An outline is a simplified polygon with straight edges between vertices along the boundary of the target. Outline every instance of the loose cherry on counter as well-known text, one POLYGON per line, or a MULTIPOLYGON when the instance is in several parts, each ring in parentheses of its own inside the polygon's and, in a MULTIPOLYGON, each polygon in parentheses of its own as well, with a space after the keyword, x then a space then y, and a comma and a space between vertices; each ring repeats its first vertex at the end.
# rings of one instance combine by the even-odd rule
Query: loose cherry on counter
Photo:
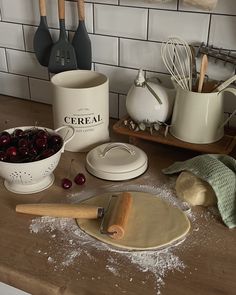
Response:
POLYGON ((62 187, 65 189, 69 189, 72 185, 72 181, 71 180, 67 178, 63 178, 61 182, 62 187))
MULTIPOLYGON (((63 178, 61 182, 61 186, 65 189, 67 189, 71 187, 72 185, 72 180, 71 182, 70 177, 72 169, 73 162, 76 160, 72 159, 71 158, 69 170, 67 176, 68 177, 63 178)), ((84 174, 82 173, 78 173, 74 178, 74 182, 78 185, 82 185, 86 182, 86 178, 84 174)))
POLYGON ((84 174, 83 173, 79 173, 75 176, 74 181, 77 185, 82 185, 86 182, 86 178, 84 174))

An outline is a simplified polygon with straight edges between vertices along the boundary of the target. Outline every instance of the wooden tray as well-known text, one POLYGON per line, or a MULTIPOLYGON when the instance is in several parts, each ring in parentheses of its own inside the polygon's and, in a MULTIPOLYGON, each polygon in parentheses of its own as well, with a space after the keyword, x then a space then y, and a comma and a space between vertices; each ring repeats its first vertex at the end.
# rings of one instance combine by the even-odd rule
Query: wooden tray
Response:
POLYGON ((231 153, 236 143, 236 135, 227 134, 221 139, 215 143, 207 144, 194 144, 179 140, 173 136, 169 132, 165 137, 165 127, 161 127, 159 131, 155 131, 152 135, 149 131, 132 131, 129 127, 125 126, 124 122, 125 120, 129 121, 131 119, 127 116, 126 116, 120 120, 113 125, 113 130, 117 133, 129 136, 134 143, 138 139, 142 139, 150 141, 157 142, 163 144, 192 150, 204 153, 227 154, 231 153))

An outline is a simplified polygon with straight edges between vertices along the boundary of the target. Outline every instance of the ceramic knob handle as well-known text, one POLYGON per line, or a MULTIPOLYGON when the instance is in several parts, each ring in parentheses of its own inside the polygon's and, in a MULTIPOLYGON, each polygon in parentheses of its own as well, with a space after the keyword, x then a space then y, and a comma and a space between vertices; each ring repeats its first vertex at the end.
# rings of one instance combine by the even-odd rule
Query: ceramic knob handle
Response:
POLYGON ((135 153, 135 151, 130 148, 130 147, 125 144, 121 143, 114 143, 107 145, 101 154, 101 157, 105 157, 109 151, 110 151, 114 149, 123 149, 127 151, 132 155, 136 154, 135 153))

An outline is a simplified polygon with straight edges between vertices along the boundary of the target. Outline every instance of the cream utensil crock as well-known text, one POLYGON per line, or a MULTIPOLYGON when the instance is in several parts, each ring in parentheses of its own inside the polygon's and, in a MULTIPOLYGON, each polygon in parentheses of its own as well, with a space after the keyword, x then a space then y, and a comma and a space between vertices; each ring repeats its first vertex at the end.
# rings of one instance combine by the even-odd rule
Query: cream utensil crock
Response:
POLYGON ((177 83, 173 82, 176 88, 176 95, 170 129, 170 133, 175 137, 186 142, 198 144, 206 144, 215 142, 221 139, 224 135, 224 126, 236 112, 236 109, 227 120, 224 120, 224 92, 230 92, 236 96, 236 88, 226 88, 220 92, 204 93, 192 92, 181 88, 177 83))
POLYGON ((73 126, 75 130, 75 137, 65 146, 65 150, 75 152, 84 152, 88 151, 99 144, 109 141, 109 91, 108 78, 104 75, 97 72, 86 70, 73 70, 71 71, 67 71, 54 75, 51 80, 53 87, 53 111, 54 127, 57 128, 63 125, 73 126))

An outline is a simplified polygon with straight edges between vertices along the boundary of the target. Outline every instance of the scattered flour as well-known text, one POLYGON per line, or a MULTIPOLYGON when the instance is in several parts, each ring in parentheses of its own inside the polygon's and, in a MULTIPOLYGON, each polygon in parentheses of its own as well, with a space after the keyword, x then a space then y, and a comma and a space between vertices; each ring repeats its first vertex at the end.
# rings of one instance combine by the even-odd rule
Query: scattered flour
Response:
MULTIPOLYGON (((46 254, 40 249, 35 251, 40 255, 45 255, 50 263, 54 265, 54 270, 62 270, 67 267, 76 263, 79 269, 81 261, 78 259, 83 252, 83 258, 85 257, 89 260, 83 263, 96 263, 97 259, 96 250, 104 254, 104 270, 117 277, 122 276, 126 263, 130 263, 137 269, 143 272, 145 279, 141 282, 145 284, 150 275, 154 277, 156 286, 155 290, 156 294, 161 294, 161 288, 165 285, 164 278, 169 272, 178 271, 182 272, 187 266, 175 252, 182 249, 189 247, 193 244, 193 239, 188 236, 177 244, 161 249, 145 251, 126 251, 118 249, 97 240, 80 230, 76 223, 73 219, 65 218, 55 218, 46 216, 33 219, 30 226, 30 232, 37 234, 48 232, 50 234, 50 238, 53 249, 57 248, 57 252, 46 254), (56 242, 59 246, 55 247, 56 242)), ((124 186, 112 185, 106 187, 106 191, 143 191, 155 194, 185 211, 192 223, 192 234, 189 236, 197 235, 200 227, 199 224, 195 224, 196 217, 187 204, 182 202, 175 197, 174 188, 174 182, 159 186, 151 186, 147 184, 131 185, 124 186)), ((81 199, 81 192, 80 195, 69 195, 70 202, 79 202, 81 199)), ((135 273, 129 272, 128 279, 130 283, 134 281, 135 273)), ((200 241, 196 239, 196 244, 200 241)), ((122 293, 127 292, 123 290, 122 293)))

